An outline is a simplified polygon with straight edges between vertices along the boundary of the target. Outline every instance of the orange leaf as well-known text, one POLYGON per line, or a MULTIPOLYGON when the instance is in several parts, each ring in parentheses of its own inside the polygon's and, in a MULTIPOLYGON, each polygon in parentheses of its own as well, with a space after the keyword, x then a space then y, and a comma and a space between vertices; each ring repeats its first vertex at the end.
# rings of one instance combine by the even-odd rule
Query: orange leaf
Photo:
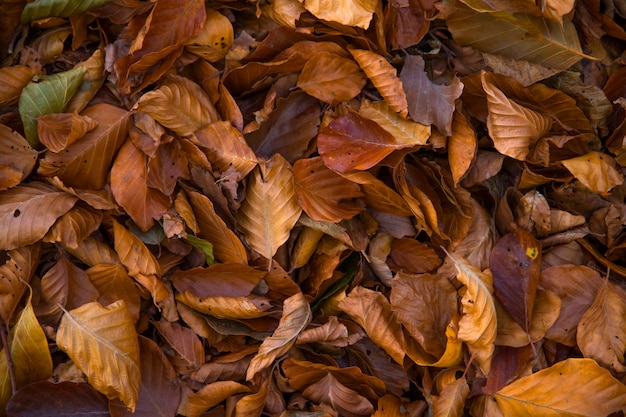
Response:
POLYGON ((219 120, 219 116, 213 104, 207 94, 199 85, 184 77, 173 75, 168 75, 162 84, 157 88, 141 96, 135 107, 137 111, 147 113, 164 126, 182 136, 188 136, 204 126, 219 120))
POLYGON ((305 212, 314 220, 336 222, 353 217, 364 209, 364 204, 360 199, 363 195, 358 185, 346 179, 327 168, 320 157, 304 159, 299 159, 294 165, 293 169, 294 173, 296 190, 300 204, 305 212))
POLYGON ((371 340, 386 351, 396 362, 402 365, 404 361, 405 352, 403 346, 404 339, 402 331, 401 324, 398 322, 389 302, 382 293, 373 291, 362 287, 355 287, 347 297, 340 301, 339 307, 361 326, 362 326, 371 340))
POLYGON ((186 50, 210 62, 215 62, 225 57, 232 45, 234 40, 234 36, 233 27, 229 19, 221 13, 207 6, 206 11, 206 19, 204 24, 199 33, 187 41, 185 43, 186 50))
POLYGON ((76 113, 51 113, 38 116, 37 128, 40 142, 46 146, 51 151, 56 153, 60 152, 72 143, 81 138, 88 132, 97 127, 98 123, 96 120, 88 116, 82 116, 76 113))
POLYGON ((37 69, 22 65, 12 65, 0 69, 0 106, 8 106, 16 104, 18 101, 23 88, 29 83, 34 76, 40 72, 37 69))
POLYGON ((31 148, 26 139, 16 132, 4 125, 0 125, 0 191, 16 186, 30 174, 34 167, 37 160, 37 152, 31 148))
POLYGON ((101 211, 97 211, 78 203, 64 215, 60 217, 54 225, 50 229, 42 241, 51 243, 58 242, 62 242, 66 246, 73 249, 77 248, 79 243, 90 235, 100 227, 103 215, 101 211))
POLYGON ((459 110, 454 112, 452 126, 452 134, 448 140, 448 157, 451 171, 455 187, 460 181, 469 169, 476 156, 478 144, 476 133, 466 118, 459 110))
POLYGON ((89 275, 90 280, 97 289, 100 295, 98 301, 105 306, 110 304, 118 300, 124 300, 133 320, 137 322, 140 312, 140 305, 141 301, 140 294, 135 283, 128 274, 124 266, 118 263, 113 264, 98 264, 84 271, 89 275))
POLYGON ((297 86, 312 96, 326 103, 334 105, 344 101, 348 101, 357 96, 366 83, 366 77, 359 67, 354 61, 332 53, 326 52, 322 52, 315 55, 308 60, 304 66, 298 78, 297 86))
POLYGON ((550 131, 552 126, 552 119, 540 113, 525 107, 506 97, 504 93, 491 83, 483 75, 481 79, 483 88, 487 96, 488 110, 487 125, 490 137, 493 139, 495 148, 503 154, 519 160, 525 160, 530 148, 550 131))
POLYGON ((571 174, 589 189, 602 195, 608 195, 611 189, 623 183, 624 179, 623 175, 616 167, 614 159, 609 155, 605 153, 595 152, 590 152, 577 158, 560 161, 571 174))
POLYGON ((216 406, 234 395, 251 391, 246 385, 233 381, 218 381, 204 386, 196 392, 188 391, 184 393, 180 404, 176 413, 188 417, 200 417, 206 411, 216 406))
POLYGON ((302 210, 297 201, 292 170, 288 162, 277 153, 271 160, 258 166, 252 173, 246 188, 246 197, 237 215, 238 225, 244 235, 249 246, 267 259, 271 259, 282 244, 286 242, 292 229, 300 216, 302 210))
POLYGON ((573 358, 565 360, 531 375, 519 379, 506 386, 493 395, 502 409, 505 415, 528 416, 539 415, 549 417, 582 415, 584 416, 605 417, 626 407, 626 386, 616 379, 605 369, 599 366, 594 360, 573 358))
POLYGON ((311 1, 302 1, 304 7, 315 16, 320 19, 336 22, 348 26, 356 26, 363 29, 367 29, 373 16, 373 14, 376 9, 377 2, 373 0, 359 0, 355 1, 341 0, 315 0, 311 1))
POLYGON ((276 329, 272 335, 264 340, 260 347, 258 352, 251 361, 246 374, 246 380, 252 380, 256 374, 269 366, 278 357, 288 352, 295 342, 299 334, 307 327, 310 322, 312 317, 310 308, 308 302, 302 293, 298 293, 286 299, 283 303, 283 314, 276 329))
POLYGON ((171 204, 169 198, 158 190, 148 187, 147 182, 147 165, 146 156, 135 146, 131 140, 127 140, 120 150, 111 169, 111 189, 117 203, 125 209, 127 213, 142 230, 147 231, 154 223, 154 219, 160 219, 169 208, 171 204))
POLYGON ((431 131, 430 126, 426 126, 403 117, 397 113, 384 101, 370 101, 363 98, 358 113, 365 118, 375 122, 388 132, 393 135, 397 142, 411 146, 427 144, 431 131))
POLYGON ((42 239, 56 220, 71 209, 77 201, 76 197, 43 183, 37 182, 31 182, 0 192, 0 224, 4 225, 0 230, 0 249, 8 250, 32 244, 42 239))
POLYGON ((130 275, 133 276, 141 274, 148 275, 154 274, 161 275, 161 268, 158 262, 154 256, 139 238, 121 225, 116 221, 112 219, 115 251, 118 253, 121 263, 128 269, 130 275))
POLYGON ((39 173, 48 177, 57 176, 68 186, 96 190, 102 189, 107 180, 113 159, 127 137, 130 120, 128 111, 105 103, 100 103, 89 107, 82 114, 97 122, 97 127, 84 135, 81 139, 67 146, 63 152, 57 153, 50 151, 46 152, 45 158, 40 161, 39 173))
POLYGON ((302 391, 302 395, 318 403, 329 404, 343 416, 350 417, 354 417, 371 416, 374 411, 372 404, 364 397, 357 392, 341 384, 332 374, 328 373, 323 378, 307 387, 302 391))
POLYGON ((199 229, 198 233, 200 237, 205 239, 212 243, 215 258, 223 262, 230 262, 234 263, 247 264, 248 260, 247 252, 241 241, 233 231, 227 226, 222 218, 217 214, 211 201, 205 196, 199 193, 193 191, 188 194, 190 202, 195 214, 199 229))
POLYGON ((0 302, 0 318, 5 323, 9 323, 17 306, 18 306, 39 262, 41 246, 39 245, 21 247, 17 249, 7 251, 4 256, 6 256, 6 261, 0 267, 0 302))
POLYGON ((406 95, 403 88, 402 83, 398 78, 396 69, 382 56, 373 52, 367 50, 355 49, 349 48, 350 52, 361 68, 372 82, 388 105, 391 110, 398 113, 405 118, 408 116, 408 105, 406 95))

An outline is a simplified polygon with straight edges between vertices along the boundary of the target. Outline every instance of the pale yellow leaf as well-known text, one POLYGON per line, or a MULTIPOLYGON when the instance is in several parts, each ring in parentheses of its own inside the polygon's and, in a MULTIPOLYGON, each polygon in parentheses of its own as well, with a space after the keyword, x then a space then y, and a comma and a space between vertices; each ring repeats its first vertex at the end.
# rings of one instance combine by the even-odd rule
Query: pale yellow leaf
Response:
POLYGON ((374 11, 376 10, 377 0, 306 0, 308 1, 301 0, 303 6, 316 17, 320 19, 339 23, 348 26, 356 26, 363 29, 367 29, 373 16, 374 11))
POLYGON ((615 187, 622 184, 624 180, 623 174, 616 168, 616 164, 613 158, 608 154, 594 151, 571 159, 560 161, 571 174, 589 189, 602 195, 606 195, 615 187))
POLYGON ((388 132, 393 135, 398 144, 413 145, 426 145, 431 133, 431 127, 404 118, 393 110, 390 105, 383 101, 371 101, 364 99, 361 103, 359 110, 360 115, 375 122, 388 132))

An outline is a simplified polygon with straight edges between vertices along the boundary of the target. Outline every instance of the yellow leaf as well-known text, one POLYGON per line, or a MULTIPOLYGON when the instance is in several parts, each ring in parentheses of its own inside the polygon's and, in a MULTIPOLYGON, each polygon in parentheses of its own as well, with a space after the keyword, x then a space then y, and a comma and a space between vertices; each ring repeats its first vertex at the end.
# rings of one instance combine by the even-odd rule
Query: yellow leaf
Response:
POLYGON ((60 349, 66 352, 79 369, 86 375, 91 386, 111 399, 118 398, 123 401, 130 410, 134 411, 137 402, 141 377, 139 363, 139 343, 133 320, 123 299, 104 307, 97 302, 92 302, 65 313, 58 328, 57 337, 57 343, 60 349))
POLYGON ((130 276, 135 276, 140 274, 149 275, 153 274, 157 275, 161 275, 161 268, 158 262, 154 256, 140 239, 113 219, 114 241, 115 250, 118 254, 121 262, 128 269, 130 276))
POLYGON ((270 314, 269 310, 271 306, 271 300, 265 297, 253 295, 246 297, 232 297, 220 296, 200 298, 190 291, 184 291, 176 295, 177 300, 198 311, 222 319, 247 319, 263 317, 270 314))
POLYGON ((516 380, 495 393, 494 396, 506 416, 529 417, 539 416, 546 417, 561 417, 572 416, 603 417, 626 408, 626 386, 616 379, 605 369, 601 367, 593 359, 582 359, 572 358, 565 360, 531 375, 516 380))
POLYGON ((571 159, 560 161, 571 174, 589 189, 602 195, 607 195, 611 189, 623 183, 624 179, 622 174, 616 168, 614 159, 609 155, 605 153, 595 152, 588 153, 571 159))
POLYGON ((456 278, 465 286, 465 291, 462 296, 461 302, 462 306, 462 314, 459 324, 458 338, 467 344, 469 351, 476 359, 483 373, 488 375, 495 347, 497 325, 495 305, 492 288, 493 278, 489 275, 480 271, 463 259, 453 259, 457 272, 456 278))
POLYGON ((246 379, 251 380, 260 371, 264 369, 268 366, 278 357, 286 353, 296 341, 298 335, 307 327, 311 320, 312 316, 309 304, 302 293, 298 293, 286 299, 283 304, 283 314, 276 329, 272 335, 263 341, 256 356, 252 359, 246 373, 246 379))
MULTIPOLYGON (((16 383, 18 389, 30 383, 46 379, 52 376, 53 365, 46 336, 35 315, 31 302, 31 298, 29 295, 27 304, 20 314, 9 335, 8 342, 16 383)), ((6 352, 1 349, 0 354, 0 414, 2 414, 12 394, 12 390, 6 352)))
POLYGON ((304 7, 315 16, 320 19, 339 23, 348 26, 356 26, 367 30, 377 5, 377 0, 306 0, 308 1, 301 0, 304 7))
POLYGON ((413 121, 402 117, 402 116, 394 111, 388 104, 383 101, 371 101, 364 99, 361 104, 359 111, 360 115, 375 122, 388 132, 392 134, 398 144, 412 145, 426 145, 431 133, 431 127, 413 121))
POLYGON ((291 230, 300 216, 302 210, 298 203, 291 166, 282 156, 276 153, 268 163, 259 165, 252 173, 246 189, 246 197, 237 215, 239 226, 251 248, 266 258, 271 259, 282 244, 286 242, 289 237, 291 230))
POLYGON ((440 393, 440 395, 433 398, 432 408, 434 417, 458 417, 463 416, 465 402, 469 394, 470 388, 464 376, 444 386, 440 393))
POLYGON ((232 25, 228 18, 219 12, 211 8, 206 8, 206 19, 200 33, 190 39, 186 43, 186 49, 190 52, 210 62, 215 62, 225 57, 232 45, 234 40, 234 34, 232 25))

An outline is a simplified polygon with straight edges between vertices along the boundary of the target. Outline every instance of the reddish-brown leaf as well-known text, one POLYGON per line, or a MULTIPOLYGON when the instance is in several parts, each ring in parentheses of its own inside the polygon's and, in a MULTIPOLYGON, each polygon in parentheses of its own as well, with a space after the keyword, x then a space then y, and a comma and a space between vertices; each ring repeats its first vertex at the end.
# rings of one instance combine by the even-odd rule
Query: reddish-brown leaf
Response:
POLYGON ((40 142, 44 145, 51 151, 56 153, 60 152, 72 143, 81 138, 88 132, 94 129, 98 126, 98 122, 94 119, 88 116, 82 116, 76 113, 52 113, 39 116, 37 126, 39 138, 40 142))
POLYGON ((26 139, 16 132, 4 125, 0 125, 0 191, 16 186, 30 174, 34 167, 37 160, 37 152, 31 148, 26 139))
POLYGON ((154 220, 161 218, 171 205, 170 198, 157 190, 147 186, 147 160, 145 155, 128 139, 120 150, 111 169, 111 189, 118 204, 123 207, 137 225, 143 230, 147 230, 154 224, 154 220))
POLYGON ((240 263, 223 263, 212 265, 206 268, 194 268, 183 271, 181 270, 175 271, 172 277, 172 283, 178 292, 190 291, 201 298, 222 296, 227 297, 244 297, 251 294, 252 290, 257 286, 266 273, 262 271, 240 263))
POLYGON ((41 245, 32 245, 30 246, 25 246, 5 252, 6 260, 4 264, 0 265, 0 317, 4 323, 9 323, 16 309, 20 302, 29 282, 35 273, 36 268, 40 258, 41 249, 41 245))
POLYGON ((39 381, 25 386, 12 396, 7 406, 8 416, 33 417, 46 417, 52 415, 64 417, 83 415, 89 415, 95 417, 109 417, 109 406, 107 398, 98 392, 86 383, 77 383, 65 381, 57 383, 49 381, 39 381))
POLYGON ((495 294, 511 317, 527 332, 530 328, 530 320, 532 316, 537 288, 539 280, 541 263, 541 245, 533 236, 521 229, 517 229, 501 238, 496 244, 491 254, 490 266, 494 279, 495 294))
POLYGON ((40 162, 39 173, 45 176, 58 176, 66 186, 96 190, 101 189, 107 181, 113 159, 126 139, 130 121, 129 117, 130 113, 124 109, 100 102, 86 109, 82 114, 96 121, 98 126, 70 145, 65 148, 63 152, 57 153, 50 151, 46 152, 45 158, 40 162))

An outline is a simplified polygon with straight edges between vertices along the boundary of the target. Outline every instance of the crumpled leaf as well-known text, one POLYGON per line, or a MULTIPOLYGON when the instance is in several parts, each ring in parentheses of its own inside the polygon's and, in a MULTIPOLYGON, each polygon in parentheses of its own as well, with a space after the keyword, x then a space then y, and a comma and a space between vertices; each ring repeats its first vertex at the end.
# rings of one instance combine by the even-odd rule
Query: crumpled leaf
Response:
POLYGON ((283 303, 283 314, 276 329, 271 336, 265 339, 259 348, 258 352, 251 361, 246 373, 246 380, 252 380, 256 374, 269 366, 274 360, 288 351, 295 342, 298 335, 307 327, 311 320, 312 316, 308 302, 302 293, 298 293, 286 299, 283 303))
POLYGON ((63 112, 72 97, 80 85, 83 77, 87 70, 79 66, 73 69, 31 81, 22 91, 19 101, 19 110, 22 121, 24 125, 25 136, 31 146, 35 147, 39 143, 37 129, 37 117, 43 114, 63 112))
POLYGON ((340 383, 330 372, 326 376, 305 388, 302 392, 303 396, 316 402, 329 404, 343 416, 350 417, 358 417, 371 416, 374 410, 372 404, 364 397, 357 392, 340 383))
POLYGON ((248 392, 251 390, 247 386, 237 382, 228 380, 230 381, 217 381, 204 386, 196 392, 189 390, 184 394, 176 413, 188 417, 199 417, 206 411, 216 406, 225 400, 237 394, 248 392))
POLYGON ((582 416, 605 417, 626 407, 626 387, 592 359, 569 358, 529 376, 523 377, 511 383, 500 390, 493 395, 503 411, 505 415, 528 416, 534 416, 539 415, 548 417, 567 416, 582 416))
POLYGON ((496 312, 491 286, 493 278, 489 275, 482 272, 461 258, 453 259, 457 272, 456 278, 465 286, 461 299, 462 309, 462 315, 459 321, 459 327, 458 338, 467 344, 470 354, 474 355, 482 372, 487 375, 491 367, 491 361, 494 352, 497 329, 496 312))
POLYGON ((287 241, 291 231, 298 219, 302 210, 297 201, 292 169, 288 162, 277 153, 271 160, 258 166, 252 173, 246 189, 246 198, 237 214, 238 226, 243 232, 247 242, 250 247, 266 258, 271 259, 282 244, 287 241))
POLYGON ((43 238, 55 221, 72 208, 78 199, 71 195, 46 184, 38 182, 31 182, 0 192, 0 223, 6 226, 0 229, 0 249, 8 250, 32 244, 43 238))
POLYGON ((96 120, 88 116, 71 113, 52 113, 38 116, 38 133, 41 143, 53 152, 58 153, 77 140, 81 138, 88 132, 94 129, 99 124, 96 120))
POLYGON ((57 344, 87 376, 90 385, 111 399, 120 398, 131 411, 136 409, 141 379, 138 337, 134 326, 134 322, 123 299, 104 307, 97 302, 92 302, 70 311, 65 312, 57 332, 57 344))
POLYGON ((225 57, 232 45, 234 40, 234 34, 232 25, 228 18, 218 11, 211 8, 206 8, 206 20, 202 28, 199 33, 188 40, 185 44, 186 50, 210 62, 215 62, 225 57))

